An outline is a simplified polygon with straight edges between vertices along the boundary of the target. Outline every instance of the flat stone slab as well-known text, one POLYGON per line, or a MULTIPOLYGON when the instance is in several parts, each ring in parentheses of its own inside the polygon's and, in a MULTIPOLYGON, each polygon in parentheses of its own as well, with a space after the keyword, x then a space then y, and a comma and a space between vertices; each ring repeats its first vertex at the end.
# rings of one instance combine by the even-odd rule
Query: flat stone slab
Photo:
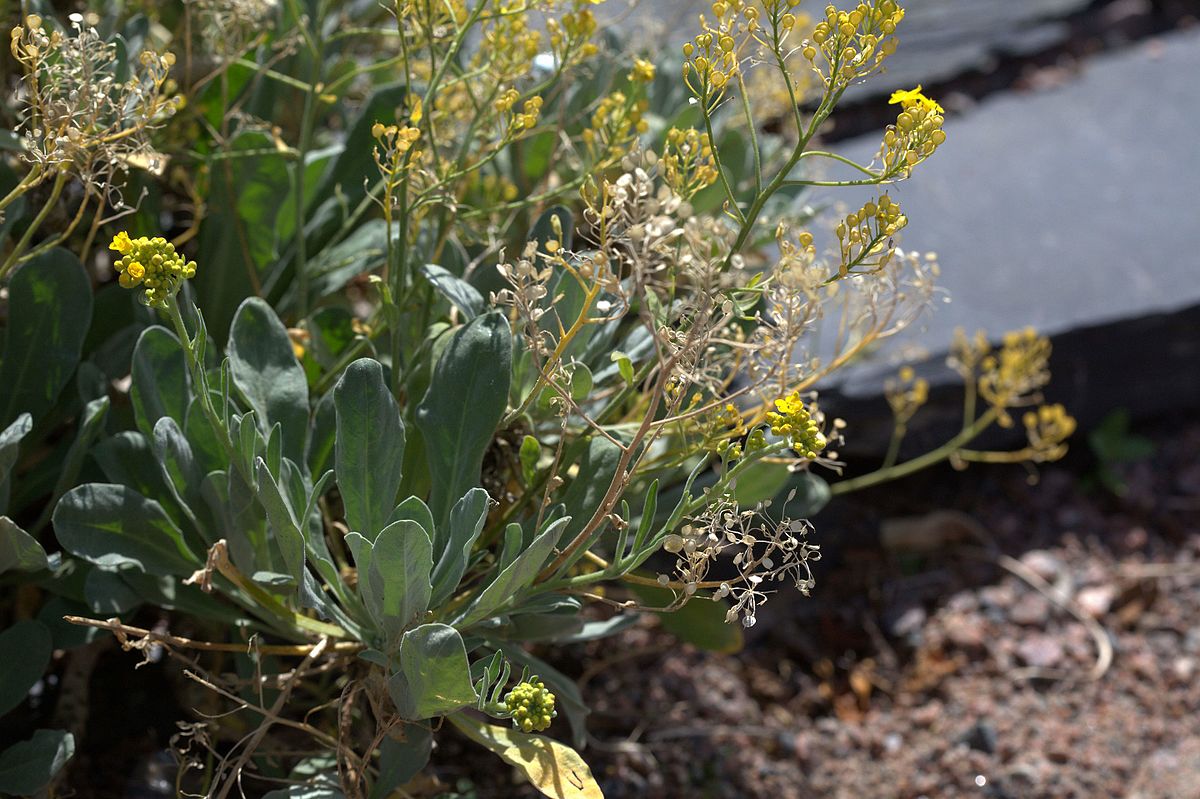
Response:
MULTIPOLYGON (((1197 197, 1200 190, 1200 109, 1195 80, 1200 73, 1200 30, 1179 32, 1089 60, 1079 78, 1049 91, 995 94, 966 114, 946 120, 947 141, 913 178, 889 189, 911 221, 902 238, 903 248, 938 252, 942 267, 940 283, 952 300, 937 306, 919 329, 904 337, 933 355, 944 352, 956 327, 987 330, 995 339, 1005 331, 1031 325, 1055 338, 1057 366, 1053 390, 1088 422, 1119 405, 1144 415, 1200 404, 1200 212, 1197 197)), ((840 386, 848 398, 878 397, 883 366, 867 364, 840 386)), ((871 136, 840 143, 834 149, 863 163, 872 159, 879 141, 871 136)), ((871 192, 855 189, 828 193, 826 199, 860 204, 871 192)), ((929 361, 929 375, 951 382, 950 372, 933 366, 940 356, 929 361)), ((839 167, 825 177, 843 177, 839 167)))
MULTIPOLYGON (((996 54, 1023 55, 1058 44, 1069 34, 1061 19, 1088 6, 1091 0, 905 0, 906 17, 898 30, 900 48, 888 62, 888 71, 848 90, 845 99, 853 101, 905 87, 947 80, 970 69, 984 69, 996 54)), ((639 0, 632 3, 610 0, 598 8, 600 16, 635 37, 634 46, 642 44, 636 37, 645 37, 645 46, 676 55, 683 43, 699 32, 696 19, 700 12, 712 19, 709 0, 639 0)), ((800 9, 817 19, 822 16, 826 1, 804 3, 800 9)), ((856 4, 847 0, 839 0, 833 4, 846 9, 856 4)))
MULTIPOLYGON (((1200 32, 1190 30, 1090 60, 1078 80, 1048 91, 996 94, 965 115, 946 120, 947 140, 934 156, 916 170, 913 178, 888 189, 911 221, 902 235, 903 248, 938 252, 942 267, 941 287, 947 289, 952 302, 936 306, 918 339, 932 352, 944 350, 955 327, 984 328, 994 335, 1028 325, 1050 334, 1120 319, 1180 309, 1200 302, 1200 135, 1200 109, 1195 80, 1200 73, 1200 32)), ((838 152, 861 162, 871 161, 880 140, 871 135, 837 145, 838 152)), ((865 200, 871 190, 848 189, 817 196, 852 204, 865 200)), ((842 177, 839 167, 827 176, 842 177)))

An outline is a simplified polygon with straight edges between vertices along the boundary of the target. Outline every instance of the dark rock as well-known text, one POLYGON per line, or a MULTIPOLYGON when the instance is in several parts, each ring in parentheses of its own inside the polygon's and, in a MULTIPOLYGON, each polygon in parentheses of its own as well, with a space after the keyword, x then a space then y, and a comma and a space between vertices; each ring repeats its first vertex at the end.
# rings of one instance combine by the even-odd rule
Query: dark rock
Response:
POLYGON ((997 732, 992 724, 984 720, 979 720, 973 725, 960 737, 959 742, 964 743, 972 749, 988 754, 995 754, 997 747, 997 732))

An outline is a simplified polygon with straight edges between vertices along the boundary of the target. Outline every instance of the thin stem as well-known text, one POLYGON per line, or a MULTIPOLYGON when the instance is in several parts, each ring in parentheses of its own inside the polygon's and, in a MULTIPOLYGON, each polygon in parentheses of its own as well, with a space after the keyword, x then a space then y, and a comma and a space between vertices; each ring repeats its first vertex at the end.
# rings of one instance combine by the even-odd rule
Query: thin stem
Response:
POLYGON ((64 170, 58 172, 49 197, 38 214, 27 228, 10 253, 8 257, 0 267, 0 282, 4 279, 11 270, 19 261, 21 255, 40 226, 57 204, 59 198, 69 178, 69 173, 64 170))
POLYGON ((962 447, 995 421, 999 414, 996 408, 991 408, 942 446, 923 455, 900 464, 883 468, 855 478, 834 483, 830 487, 833 494, 843 494, 904 477, 936 464, 956 454, 962 447))

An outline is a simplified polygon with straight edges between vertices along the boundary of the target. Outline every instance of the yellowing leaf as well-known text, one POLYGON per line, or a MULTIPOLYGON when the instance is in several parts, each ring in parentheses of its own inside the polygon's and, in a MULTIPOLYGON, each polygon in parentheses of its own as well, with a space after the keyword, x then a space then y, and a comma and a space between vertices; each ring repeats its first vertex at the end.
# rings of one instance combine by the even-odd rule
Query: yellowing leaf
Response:
POLYGON ((562 743, 539 735, 529 734, 505 727, 493 725, 460 712, 446 717, 467 737, 495 753, 504 760, 524 771, 530 782, 544 794, 555 799, 603 799, 603 795, 588 766, 574 749, 562 743))

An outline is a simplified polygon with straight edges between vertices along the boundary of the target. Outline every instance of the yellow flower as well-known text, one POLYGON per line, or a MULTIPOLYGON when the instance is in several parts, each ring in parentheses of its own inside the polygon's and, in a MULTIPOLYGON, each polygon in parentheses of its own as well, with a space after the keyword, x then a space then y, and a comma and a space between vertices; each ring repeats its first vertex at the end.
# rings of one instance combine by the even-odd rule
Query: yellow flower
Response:
POLYGON ((827 444, 827 439, 820 431, 819 425, 812 418, 810 413, 796 392, 787 396, 776 399, 774 403, 779 412, 766 414, 772 434, 789 439, 792 448, 802 457, 810 460, 815 459, 827 444))
POLYGON ((927 110, 940 114, 944 114, 944 109, 940 104, 923 94, 920 83, 915 89, 894 91, 889 100, 889 104, 899 104, 906 109, 917 104, 927 110))
POLYGON ((195 276, 196 264, 180 255, 172 244, 162 237, 131 239, 125 231, 115 235, 110 248, 123 254, 114 264, 114 268, 119 274, 119 284, 125 288, 145 287, 143 299, 146 304, 155 307, 165 307, 168 299, 177 293, 183 281, 195 276))
POLYGON ((634 82, 644 82, 648 83, 654 80, 656 72, 656 67, 652 62, 636 57, 632 71, 629 74, 629 79, 634 82))
POLYGON ((133 244, 127 232, 121 231, 115 235, 108 248, 127 256, 133 248, 133 244))

